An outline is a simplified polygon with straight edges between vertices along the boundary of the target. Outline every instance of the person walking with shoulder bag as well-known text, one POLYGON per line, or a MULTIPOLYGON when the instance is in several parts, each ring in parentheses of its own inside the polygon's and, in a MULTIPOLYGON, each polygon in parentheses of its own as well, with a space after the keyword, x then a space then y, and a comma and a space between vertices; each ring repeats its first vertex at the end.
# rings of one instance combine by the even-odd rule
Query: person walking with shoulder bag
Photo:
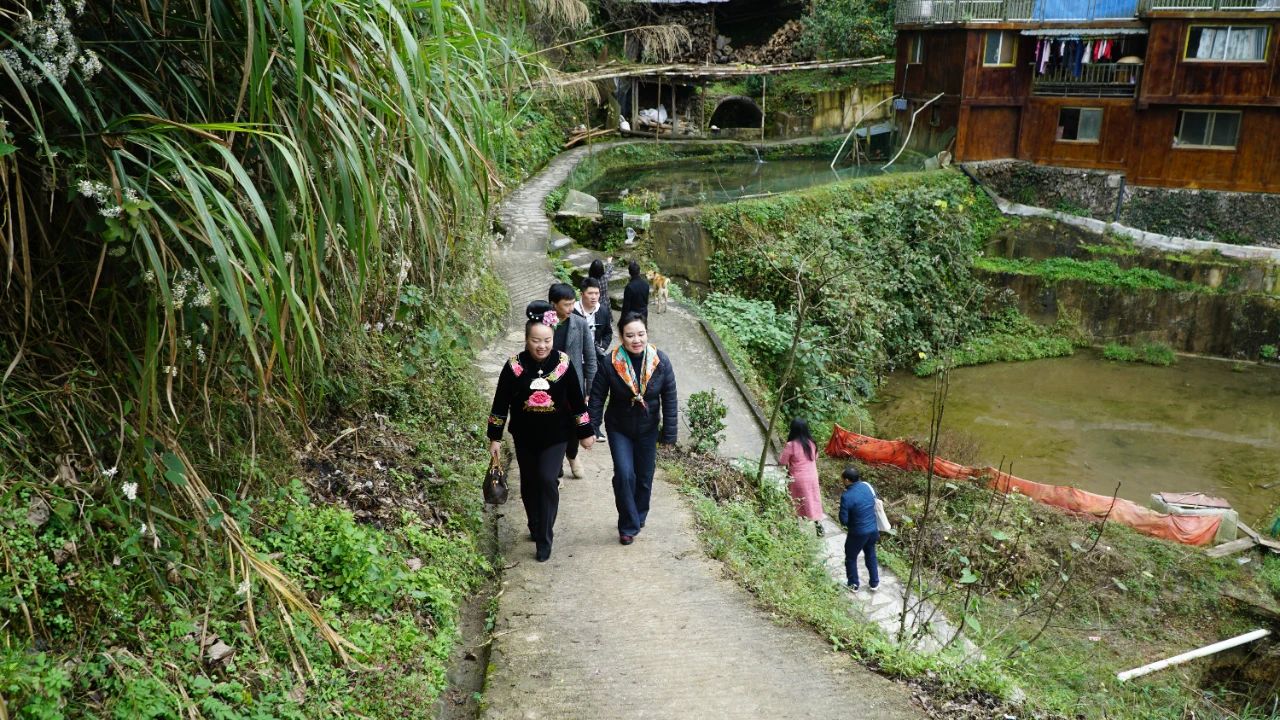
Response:
POLYGON ((645 525, 648 516, 659 442, 670 445, 676 443, 678 426, 678 404, 675 372, 669 357, 648 343, 646 318, 637 313, 628 313, 619 322, 620 345, 608 355, 608 360, 597 374, 595 384, 590 396, 590 415, 597 426, 603 420, 614 465, 613 485, 618 518, 617 526, 620 544, 630 545, 645 525))
POLYGON ((879 587, 878 565, 875 547, 879 539, 879 533, 876 509, 876 494, 871 485, 861 478, 858 469, 848 466, 841 474, 847 485, 841 497, 839 516, 840 522, 848 529, 845 544, 845 562, 848 587, 856 591, 860 588, 859 577, 856 564, 858 554, 862 552, 868 573, 869 589, 873 591, 879 587))
POLYGON ((499 456, 504 429, 509 429, 513 437, 520 476, 520 495, 525 509, 530 537, 536 544, 536 559, 542 563, 550 558, 559 498, 558 475, 570 442, 588 450, 594 443, 594 433, 576 371, 567 354, 553 351, 554 331, 559 319, 550 303, 535 300, 526 307, 525 349, 507 362, 501 371, 488 423, 491 456, 496 460, 499 456))

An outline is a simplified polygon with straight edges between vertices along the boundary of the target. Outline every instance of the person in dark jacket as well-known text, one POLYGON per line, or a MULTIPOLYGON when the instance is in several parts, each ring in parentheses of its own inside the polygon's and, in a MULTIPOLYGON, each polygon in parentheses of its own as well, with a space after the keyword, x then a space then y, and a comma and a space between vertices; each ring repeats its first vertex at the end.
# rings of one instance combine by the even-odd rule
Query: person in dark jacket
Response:
POLYGON ((559 318, 550 303, 535 300, 526 307, 525 349, 506 363, 501 371, 488 423, 491 456, 499 456, 504 428, 508 428, 513 436, 520 475, 520 490, 531 538, 536 544, 536 559, 542 563, 550 558, 554 525, 558 510, 558 478, 568 443, 578 440, 586 450, 594 444, 594 433, 577 373, 566 353, 554 351, 554 330, 559 318))
POLYGON ((856 562, 859 552, 863 553, 869 579, 869 588, 874 591, 879 586, 878 567, 875 547, 879 537, 875 508, 876 495, 871 485, 861 478, 858 469, 848 466, 841 474, 846 483, 846 489, 841 497, 839 516, 840 522, 848 529, 845 544, 845 561, 848 587, 856 591, 860 588, 856 562))
MULTIPOLYGON (((573 313, 576 302, 576 294, 571 285, 564 283, 555 283, 549 287, 548 298, 559 319, 554 331, 554 350, 566 353, 569 357, 578 377, 580 386, 584 395, 590 392, 597 369, 598 355, 595 348, 593 332, 584 318, 573 313)), ((582 478, 584 473, 578 457, 578 446, 569 445, 566 454, 574 478, 582 478)))
POLYGON ((639 264, 635 261, 630 261, 628 268, 630 279, 624 290, 621 318, 631 313, 636 313, 642 316, 647 322, 650 287, 648 281, 643 277, 639 264))
MULTIPOLYGON (((612 312, 604 295, 601 284, 595 277, 588 277, 583 280, 581 291, 581 298, 574 306, 574 314, 585 319, 592 330, 597 358, 597 370, 604 367, 607 361, 606 356, 612 344, 613 338, 613 319, 612 312)), ((606 442, 604 435, 597 429, 596 440, 599 442, 606 442)))
POLYGON ((676 376, 669 357, 648 343, 647 325, 644 317, 637 313, 629 313, 619 322, 620 345, 608 355, 607 361, 597 374, 594 388, 590 394, 590 416, 597 427, 603 421, 614 466, 613 486, 618 516, 619 540, 624 545, 630 545, 647 521, 657 456, 657 443, 674 444, 677 438, 678 418, 676 376))
POLYGON ((610 306, 610 300, 608 292, 609 277, 613 270, 613 258, 609 257, 607 261, 603 261, 599 259, 593 260, 589 267, 588 274, 588 278, 596 280, 599 285, 601 302, 606 306, 610 306))

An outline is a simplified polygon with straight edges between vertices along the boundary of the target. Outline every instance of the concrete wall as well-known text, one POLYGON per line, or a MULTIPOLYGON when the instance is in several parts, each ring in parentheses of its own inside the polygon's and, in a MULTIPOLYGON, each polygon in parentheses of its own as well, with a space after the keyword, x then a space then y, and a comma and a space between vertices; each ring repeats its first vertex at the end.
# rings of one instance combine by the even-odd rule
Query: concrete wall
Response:
POLYGON ((660 212, 652 219, 648 233, 654 258, 664 274, 687 282, 692 290, 699 293, 706 291, 710 281, 710 269, 711 239, 702 226, 700 218, 700 211, 696 208, 685 208, 660 212))
POLYGON ((1007 273, 983 273, 992 286, 1009 288, 1016 294, 1022 311, 1038 323, 1051 324, 1064 314, 1079 318, 1081 329, 1097 342, 1162 342, 1178 351, 1232 358, 1255 359, 1262 344, 1274 343, 1280 335, 1280 299, 1276 296, 1169 292, 1103 287, 1079 281, 1067 281, 1051 284, 1040 277, 1007 273))
MULTIPOLYGON (((818 93, 814 95, 814 115, 811 121, 810 133, 817 135, 843 131, 847 132, 864 112, 868 111, 893 93, 893 83, 883 83, 862 87, 856 87, 818 93)), ((890 117, 892 113, 891 103, 886 103, 862 120, 867 124, 890 117)))

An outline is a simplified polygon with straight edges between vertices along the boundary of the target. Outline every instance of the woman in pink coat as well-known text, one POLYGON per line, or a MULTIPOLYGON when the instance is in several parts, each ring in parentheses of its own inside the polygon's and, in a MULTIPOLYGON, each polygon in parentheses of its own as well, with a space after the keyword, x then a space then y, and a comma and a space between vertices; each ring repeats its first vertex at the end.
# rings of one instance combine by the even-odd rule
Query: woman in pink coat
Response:
POLYGON ((824 516, 818 478, 816 444, 813 440, 807 423, 804 419, 794 418, 791 423, 788 440, 779 459, 780 464, 787 467, 791 480, 788 486, 799 516, 813 521, 818 535, 823 533, 820 521, 824 516))

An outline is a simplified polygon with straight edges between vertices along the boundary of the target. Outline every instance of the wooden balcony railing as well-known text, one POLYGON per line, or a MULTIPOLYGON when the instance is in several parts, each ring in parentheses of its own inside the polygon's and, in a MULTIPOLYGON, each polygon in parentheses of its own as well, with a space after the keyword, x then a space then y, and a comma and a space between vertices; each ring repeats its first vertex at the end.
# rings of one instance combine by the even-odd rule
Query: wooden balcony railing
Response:
POLYGON ((1084 97, 1136 97, 1141 77, 1142 65, 1125 63, 1092 63, 1081 65, 1078 76, 1070 67, 1057 68, 1043 75, 1034 76, 1031 94, 1041 96, 1084 97))
MULTIPOLYGON (((1075 2, 1068 0, 897 0, 895 19, 898 24, 1065 21, 1123 20, 1136 18, 1139 0, 1079 0, 1075 2)), ((1169 2, 1280 3, 1280 0, 1143 0, 1147 2, 1165 3, 1169 2)))

